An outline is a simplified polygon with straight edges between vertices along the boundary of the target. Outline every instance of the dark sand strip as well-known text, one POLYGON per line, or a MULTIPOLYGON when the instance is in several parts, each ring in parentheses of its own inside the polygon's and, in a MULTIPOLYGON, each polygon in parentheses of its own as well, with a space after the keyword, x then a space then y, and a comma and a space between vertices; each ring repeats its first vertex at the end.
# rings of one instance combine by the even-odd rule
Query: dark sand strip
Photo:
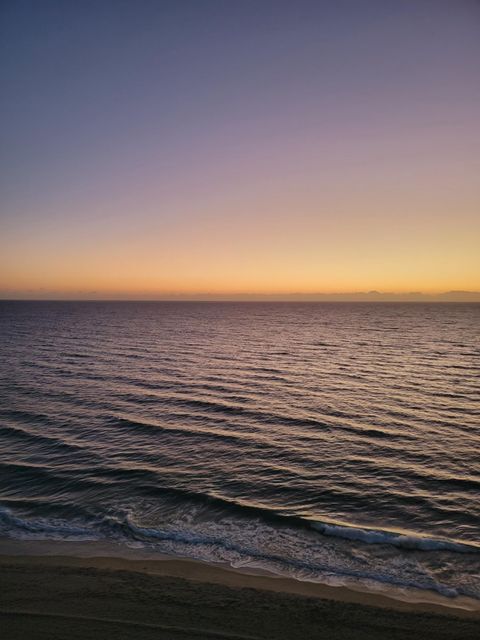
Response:
POLYGON ((168 640, 220 640, 312 639, 345 640, 443 640, 477 640, 480 636, 480 621, 477 614, 464 612, 462 619, 449 613, 429 612, 408 603, 397 603, 397 608, 348 601, 348 589, 323 588, 338 595, 334 601, 315 589, 306 593, 293 593, 291 582, 306 590, 321 586, 261 576, 246 575, 188 561, 136 561, 107 558, 75 558, 35 556, 2 556, 0 560, 0 626, 2 640, 76 640, 86 638, 112 640, 137 640, 154 638, 168 640))

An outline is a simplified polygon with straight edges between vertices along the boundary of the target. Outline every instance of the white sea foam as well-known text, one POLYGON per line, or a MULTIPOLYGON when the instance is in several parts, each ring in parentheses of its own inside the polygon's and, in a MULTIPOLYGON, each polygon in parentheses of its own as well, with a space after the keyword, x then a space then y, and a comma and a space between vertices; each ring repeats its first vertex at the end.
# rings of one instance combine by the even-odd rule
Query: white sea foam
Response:
POLYGON ((368 544, 386 544, 395 546, 404 549, 429 551, 444 550, 463 553, 480 553, 480 545, 473 543, 466 543, 410 534, 403 534, 381 530, 370 529, 366 529, 358 527, 335 525, 322 522, 312 522, 310 526, 327 536, 332 536, 350 540, 354 540, 368 544))
POLYGON ((408 594, 410 589, 435 592, 446 598, 455 598, 460 595, 480 598, 480 591, 473 584, 473 579, 465 580, 471 563, 455 560, 456 572, 447 582, 442 576, 442 563, 451 561, 452 554, 456 555, 458 545, 451 543, 439 547, 435 540, 422 540, 429 545, 426 553, 410 557, 409 550, 418 548, 419 538, 414 536, 399 536, 390 533, 322 523, 312 523, 312 529, 287 524, 277 525, 256 518, 229 516, 207 518, 205 508, 193 507, 187 510, 184 505, 167 523, 153 525, 152 516, 146 518, 131 508, 97 516, 87 521, 80 518, 70 522, 57 518, 29 518, 15 515, 10 508, 0 507, 0 536, 25 540, 46 540, 72 542, 113 542, 128 549, 135 549, 181 557, 188 557, 205 562, 228 564, 234 567, 257 568, 275 575, 339 586, 345 585, 372 591, 394 588, 408 594), (389 546, 390 552, 378 554, 375 547, 386 542, 389 546), (428 553, 432 546, 443 555, 438 561, 436 555, 428 553), (391 539, 401 538, 401 544, 392 545, 391 539), (359 554, 357 546, 369 545, 359 554))

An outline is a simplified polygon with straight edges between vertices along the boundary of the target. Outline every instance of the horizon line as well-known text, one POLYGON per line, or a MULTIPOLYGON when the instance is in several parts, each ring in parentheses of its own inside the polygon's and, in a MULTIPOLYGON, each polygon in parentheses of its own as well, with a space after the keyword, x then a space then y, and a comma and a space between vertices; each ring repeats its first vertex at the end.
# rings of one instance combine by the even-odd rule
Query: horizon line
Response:
POLYGON ((373 291, 366 291, 343 293, 251 293, 214 293, 192 294, 184 293, 164 295, 144 294, 137 297, 133 294, 129 295, 104 294, 99 296, 94 292, 76 292, 76 295, 49 292, 45 296, 20 294, 3 296, 0 292, 0 301, 8 302, 19 301, 36 301, 53 302, 57 301, 86 302, 263 302, 397 302, 480 302, 480 291, 452 290, 439 293, 408 292, 403 293, 373 291))

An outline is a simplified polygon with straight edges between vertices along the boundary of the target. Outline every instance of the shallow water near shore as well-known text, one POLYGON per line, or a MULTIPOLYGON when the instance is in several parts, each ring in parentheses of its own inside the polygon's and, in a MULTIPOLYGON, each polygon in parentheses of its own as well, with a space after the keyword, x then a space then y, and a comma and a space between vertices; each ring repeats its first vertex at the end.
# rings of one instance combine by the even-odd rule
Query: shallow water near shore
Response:
POLYGON ((480 403, 478 389, 480 366, 480 304, 194 303, 92 303, 0 302, 1 359, 0 370, 0 535, 11 539, 115 543, 119 547, 262 570, 277 575, 333 585, 352 584, 369 590, 396 589, 401 593, 433 592, 447 598, 466 597, 480 600, 480 508, 479 501, 480 403))

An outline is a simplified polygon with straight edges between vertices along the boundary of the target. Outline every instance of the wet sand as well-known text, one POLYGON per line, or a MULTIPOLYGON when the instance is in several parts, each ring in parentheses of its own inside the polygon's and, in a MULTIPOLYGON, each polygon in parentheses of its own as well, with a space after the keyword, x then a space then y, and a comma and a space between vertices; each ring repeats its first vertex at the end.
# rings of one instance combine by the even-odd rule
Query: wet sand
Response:
POLYGON ((81 638, 116 639, 219 639, 310 639, 367 640, 409 639, 472 639, 480 637, 480 612, 444 608, 438 605, 406 603, 383 596, 352 591, 343 587, 332 587, 286 579, 242 573, 187 560, 131 560, 116 558, 83 558, 63 556, 9 556, 0 556, 0 626, 4 640, 47 639, 77 640, 81 638))

